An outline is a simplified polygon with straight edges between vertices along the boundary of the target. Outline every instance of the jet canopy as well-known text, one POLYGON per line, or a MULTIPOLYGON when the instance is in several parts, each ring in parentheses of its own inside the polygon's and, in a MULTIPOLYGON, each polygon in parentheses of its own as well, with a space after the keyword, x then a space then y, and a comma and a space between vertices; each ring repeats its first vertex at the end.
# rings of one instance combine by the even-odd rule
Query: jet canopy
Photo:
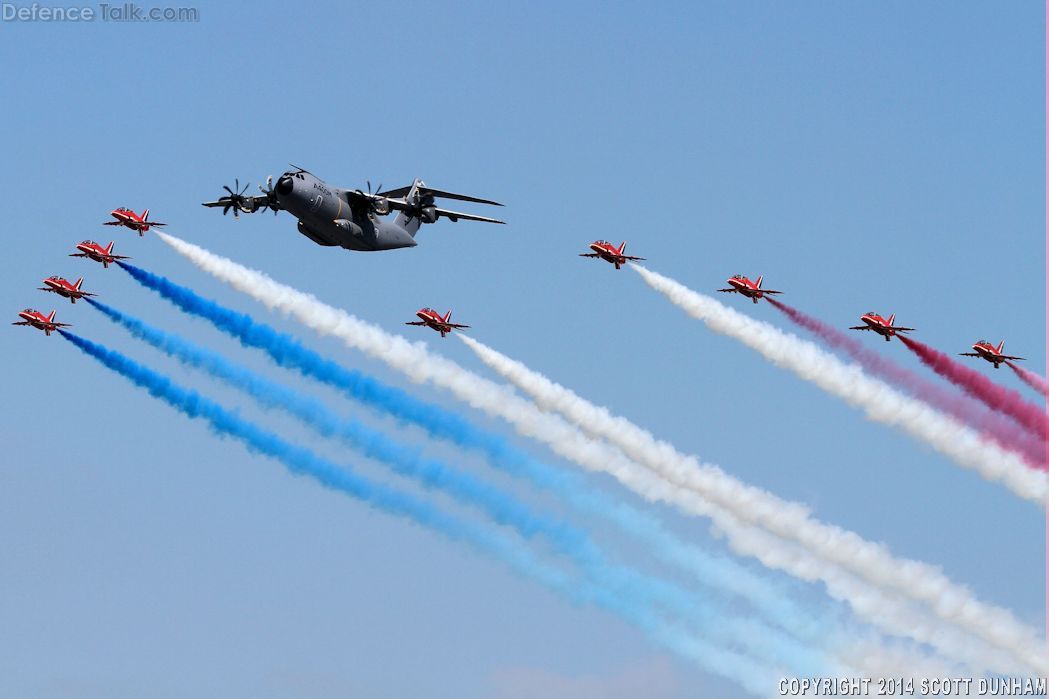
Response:
POLYGON ((427 307, 428 308, 423 308, 421 312, 426 313, 437 314, 437 313, 434 309, 427 307))
POLYGON ((92 240, 85 240, 81 242, 81 245, 90 245, 99 246, 97 245, 99 244, 92 240))
POLYGON ((35 314, 40 314, 38 313, 40 312, 35 309, 31 308, 25 308, 22 313, 35 314))
POLYGON ((981 345, 990 345, 991 343, 983 339, 979 339, 976 344, 981 345))
POLYGON ((51 276, 47 278, 52 281, 60 281, 62 278, 58 276, 51 276))

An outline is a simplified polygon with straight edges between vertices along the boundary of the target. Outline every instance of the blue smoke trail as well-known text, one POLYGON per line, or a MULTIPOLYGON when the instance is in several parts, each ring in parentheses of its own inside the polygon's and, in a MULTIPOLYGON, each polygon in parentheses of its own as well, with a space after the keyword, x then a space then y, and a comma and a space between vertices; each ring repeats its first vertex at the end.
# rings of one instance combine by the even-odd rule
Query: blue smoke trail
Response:
POLYGON ((280 385, 234 363, 219 354, 195 345, 172 333, 163 331, 102 302, 85 297, 86 302, 145 342, 188 365, 202 370, 250 395, 267 408, 284 410, 326 437, 339 438, 365 455, 389 465, 399 474, 416 479, 426 487, 446 490, 460 500, 480 507, 497 523, 511 526, 527 539, 539 534, 549 537, 559 552, 571 551, 596 562, 600 556, 585 533, 562 521, 542 516, 512 496, 467 473, 461 472, 437 459, 423 457, 421 449, 405 447, 357 420, 336 415, 321 401, 280 385))
POLYGON ((183 311, 206 320, 247 347, 261 349, 277 364, 336 388, 358 401, 423 429, 432 436, 484 454, 492 465, 515 476, 527 478, 539 487, 550 490, 581 510, 607 518, 629 534, 644 539, 658 557, 690 571, 701 581, 715 589, 734 591, 798 638, 825 642, 833 624, 798 606, 784 593, 731 558, 712 554, 679 541, 655 518, 627 504, 605 497, 591 489, 574 473, 553 469, 512 446, 501 436, 478 429, 453 411, 419 400, 398 388, 389 386, 359 371, 348 369, 304 346, 296 339, 244 314, 229 309, 163 277, 125 262, 117 261, 118 265, 145 287, 154 291, 183 311))
MULTIPOLYGON (((249 394, 266 407, 285 410, 324 436, 341 438, 368 456, 387 463, 398 473, 421 481, 424 485, 445 490, 461 501, 478 506, 495 521, 511 526, 526 538, 541 532, 554 543, 557 551, 566 555, 591 577, 614 576, 621 584, 635 589, 637 594, 660 600, 676 614, 693 618, 706 628, 747 641, 751 646, 769 650, 778 655, 796 644, 779 633, 757 623, 721 619, 702 599, 695 599, 670 584, 645 578, 635 573, 612 568, 586 534, 562 522, 549 520, 531 512, 528 506, 506 493, 469 474, 460 472, 438 460, 423 458, 418 450, 408 449, 356 420, 340 417, 320 401, 270 381, 231 362, 219 354, 197 346, 174 334, 163 331, 117 309, 92 299, 85 299, 88 303, 137 337, 187 365, 203 370, 249 394)), ((804 661, 804 653, 794 653, 795 658, 804 661)))
POLYGON ((383 484, 374 482, 356 474, 346 466, 338 466, 306 449, 294 445, 240 417, 198 393, 182 386, 115 351, 60 329, 60 334, 85 353, 189 417, 203 419, 218 435, 240 439, 251 451, 279 460, 295 475, 309 476, 325 487, 344 493, 389 514, 404 517, 457 541, 465 542, 504 561, 517 571, 569 596, 575 601, 593 603, 639 626, 675 651, 698 661, 709 670, 734 680, 755 693, 768 692, 772 684, 769 670, 736 653, 708 645, 701 640, 686 636, 662 623, 636 597, 622 593, 630 591, 577 582, 557 569, 541 564, 525 549, 506 537, 447 514, 422 500, 383 484))

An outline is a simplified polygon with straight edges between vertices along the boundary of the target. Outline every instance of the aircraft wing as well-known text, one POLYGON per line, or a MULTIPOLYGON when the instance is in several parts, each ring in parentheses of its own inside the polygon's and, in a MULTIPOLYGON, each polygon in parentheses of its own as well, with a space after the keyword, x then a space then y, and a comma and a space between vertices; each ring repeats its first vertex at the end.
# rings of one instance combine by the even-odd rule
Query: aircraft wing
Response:
POLYGON ((10 324, 15 325, 19 325, 23 326, 30 325, 30 323, 26 321, 21 321, 19 322, 13 322, 10 324))
POLYGON ((114 226, 120 226, 124 225, 124 223, 120 221, 112 220, 114 221, 106 221, 101 225, 114 226))
POLYGON ((891 326, 887 329, 899 332, 915 331, 915 328, 905 327, 891 326))
POLYGON ((57 328, 58 327, 70 327, 71 325, 72 324, 56 322, 51 322, 50 324, 57 328))
POLYGON ((1021 357, 1003 355, 999 355, 1000 359, 1011 360, 1025 360, 1025 358, 1021 357))
POLYGON ((763 289, 757 289, 764 294, 780 294, 784 293, 782 291, 772 290, 763 289))
MULTIPOLYGON (((437 208, 436 212, 438 216, 448 218, 451 222, 456 222, 460 219, 502 224, 506 222, 493 218, 458 212, 437 208)), ((482 201, 478 200, 470 199, 470 201, 482 201)), ((493 202, 481 202, 484 203, 495 203, 493 202)))
MULTIPOLYGON (((417 191, 423 196, 428 195, 441 198, 498 206, 504 206, 497 202, 467 195, 458 194, 435 189, 421 185, 417 191)), ((376 195, 389 198, 402 198, 411 192, 412 185, 376 193, 376 195)))
POLYGON ((848 329, 857 330, 871 330, 873 329, 869 326, 864 325, 866 326, 852 326, 848 329))
POLYGON ((445 326, 449 328, 460 329, 466 328, 470 328, 469 325, 450 323, 444 323, 445 326))
POLYGON ((579 254, 579 256, 591 258, 595 258, 599 257, 599 255, 595 253, 581 253, 583 254, 579 254))
POLYGON ((981 357, 982 356, 978 353, 972 352, 968 353, 959 353, 958 357, 959 356, 981 357))
POLYGON ((642 261, 646 260, 646 258, 634 256, 619 255, 623 260, 632 261, 642 261))
POLYGON ((413 321, 411 322, 405 322, 406 325, 419 326, 424 326, 428 324, 422 321, 413 321))
POLYGON ((728 293, 737 292, 738 290, 734 288, 723 288, 716 291, 721 292, 726 292, 728 293))

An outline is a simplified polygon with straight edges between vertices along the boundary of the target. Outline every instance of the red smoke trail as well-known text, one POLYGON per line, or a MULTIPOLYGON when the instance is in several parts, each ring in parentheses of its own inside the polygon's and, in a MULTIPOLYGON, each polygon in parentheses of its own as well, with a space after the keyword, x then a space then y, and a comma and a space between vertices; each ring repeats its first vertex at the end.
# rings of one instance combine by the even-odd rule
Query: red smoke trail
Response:
POLYGON ((1027 384, 1044 395, 1049 396, 1049 383, 1046 378, 1034 372, 1022 368, 1007 360, 1006 364, 1027 384))
POLYGON ((901 341, 918 356, 923 363, 970 395, 985 403, 989 407, 1014 419, 1031 433, 1045 439, 1047 428, 1046 416, 1041 408, 1025 401, 1017 391, 999 386, 974 370, 962 365, 949 356, 922 343, 899 335, 901 341))
POLYGON ((839 330, 780 301, 766 297, 769 302, 795 323, 819 337, 832 347, 845 353, 871 373, 907 391, 916 397, 981 432, 1006 448, 1021 454, 1033 467, 1046 468, 1044 435, 1037 439, 1010 420, 985 408, 982 404, 926 379, 886 358, 839 330))

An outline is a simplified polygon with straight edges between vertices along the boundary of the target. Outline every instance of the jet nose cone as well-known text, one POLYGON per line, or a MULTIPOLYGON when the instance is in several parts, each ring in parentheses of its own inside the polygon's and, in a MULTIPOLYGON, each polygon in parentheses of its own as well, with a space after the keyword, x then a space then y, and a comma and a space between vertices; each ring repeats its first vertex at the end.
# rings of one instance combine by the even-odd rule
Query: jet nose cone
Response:
POLYGON ((277 183, 276 188, 277 193, 283 195, 287 195, 291 193, 294 187, 294 182, 292 177, 285 175, 280 178, 277 183))

